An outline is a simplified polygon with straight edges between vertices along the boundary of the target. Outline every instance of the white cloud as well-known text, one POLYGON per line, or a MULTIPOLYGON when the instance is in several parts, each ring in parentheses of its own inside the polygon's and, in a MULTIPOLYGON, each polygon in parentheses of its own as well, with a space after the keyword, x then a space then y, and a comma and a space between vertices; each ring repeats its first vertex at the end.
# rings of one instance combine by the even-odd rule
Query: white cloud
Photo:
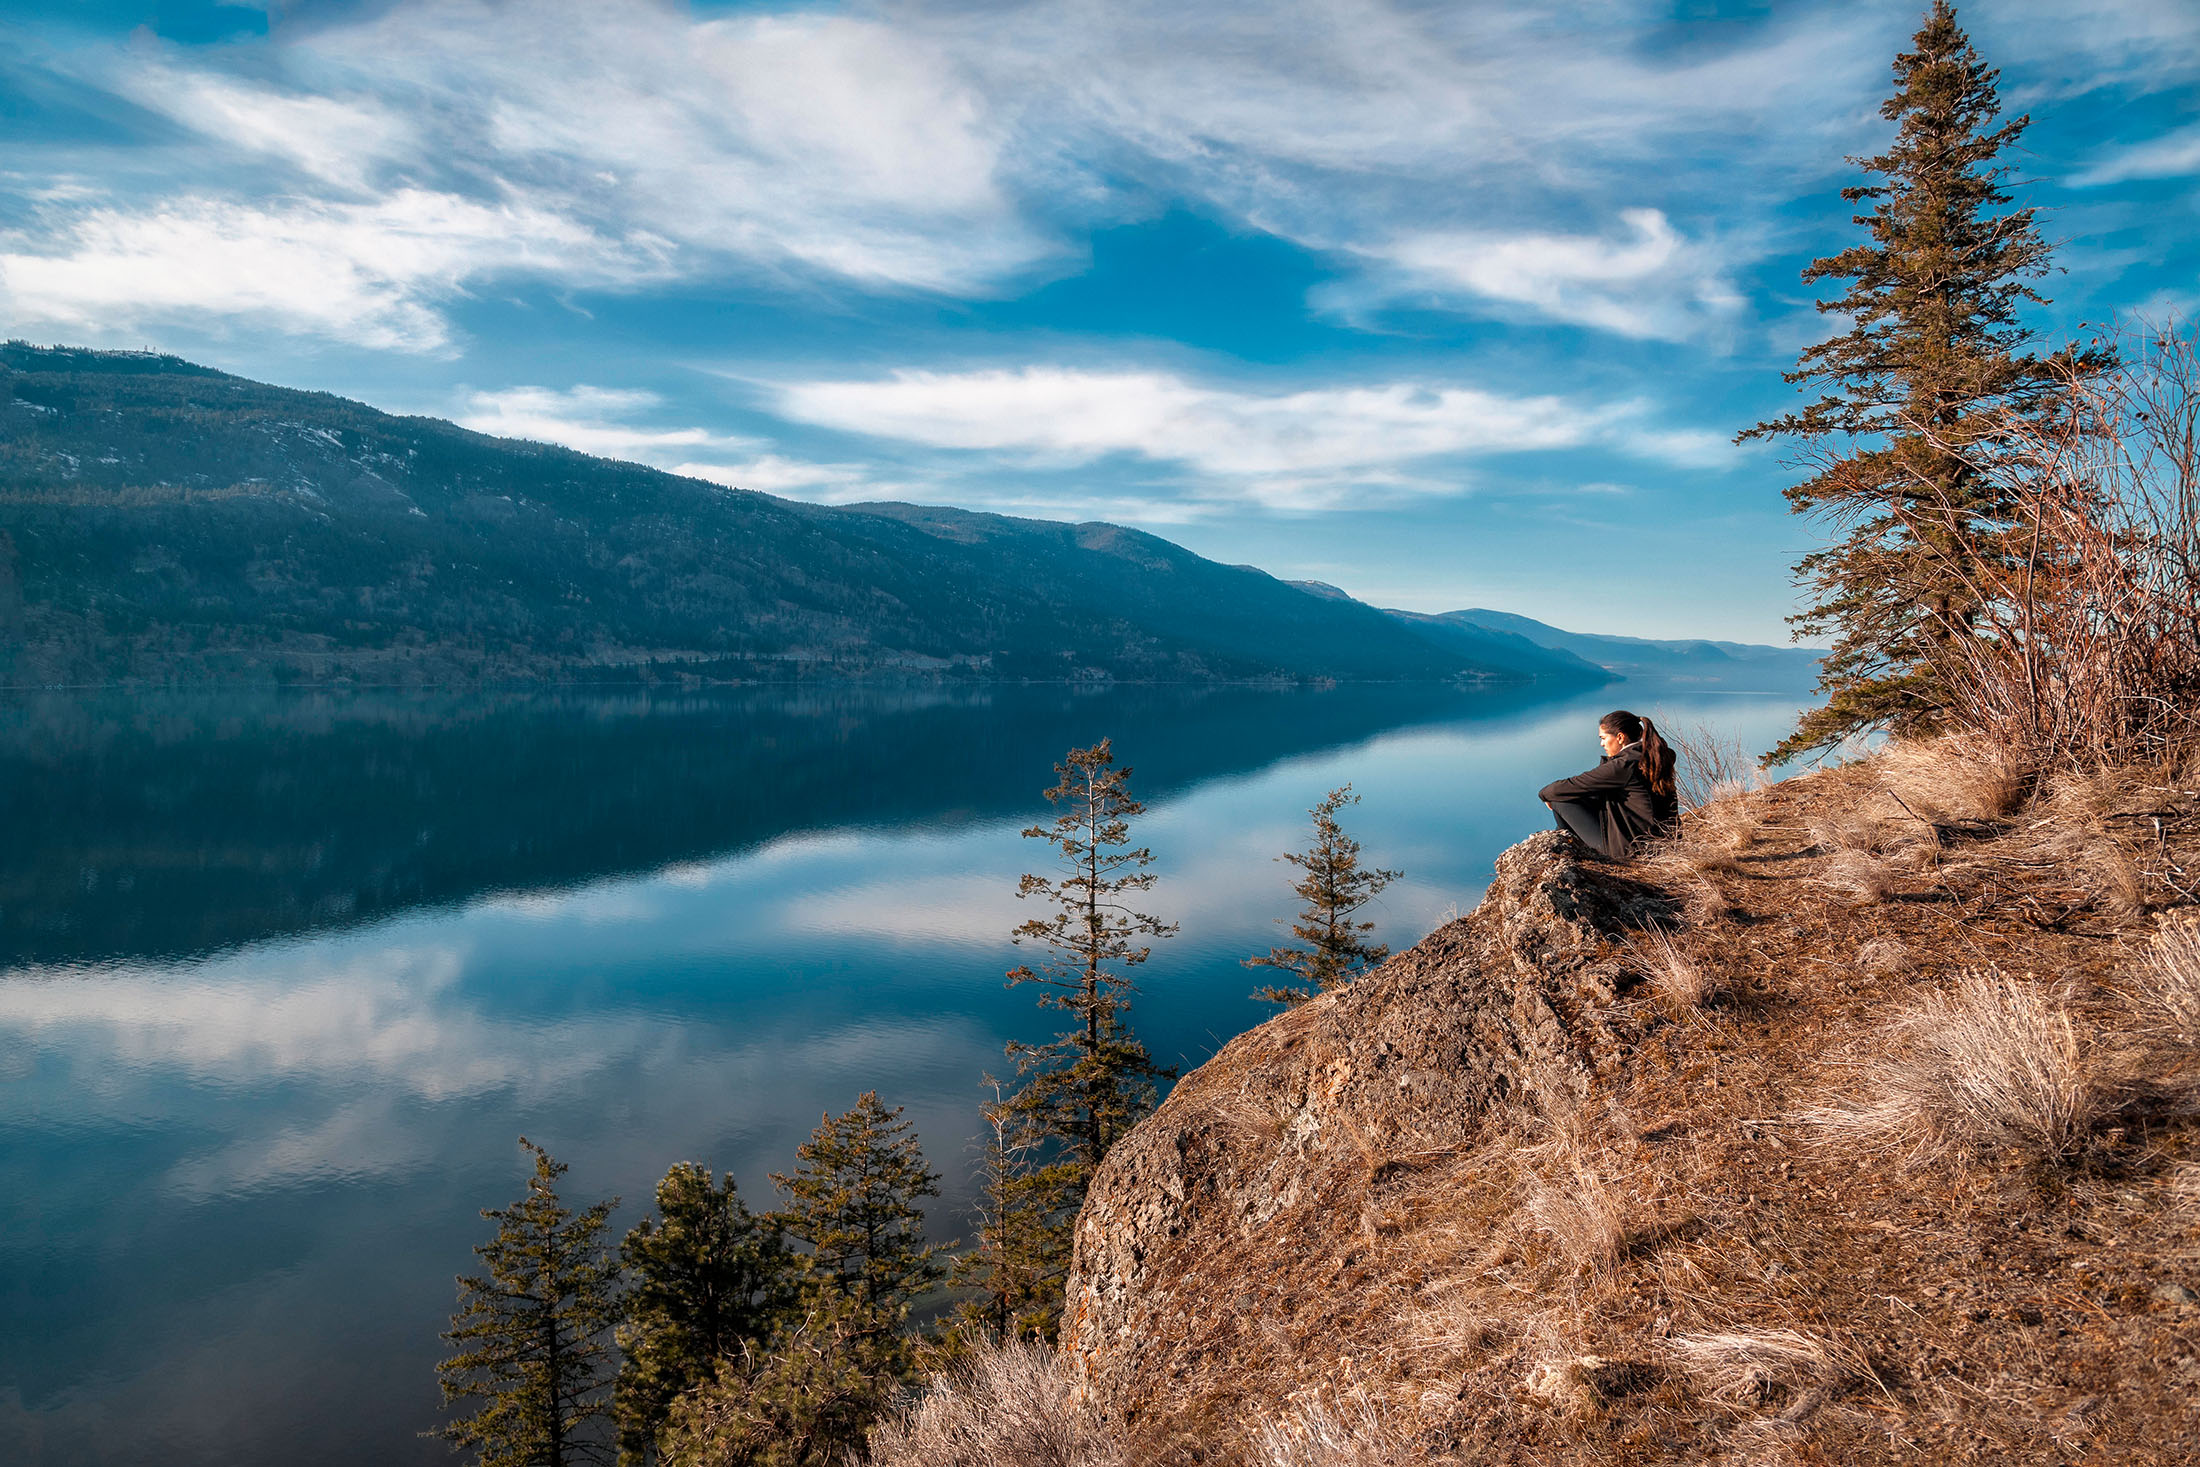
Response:
POLYGON ((158 65, 121 77, 117 88, 139 103, 217 142, 250 152, 286 158, 316 177, 350 189, 363 189, 377 166, 406 156, 418 147, 413 125, 391 108, 372 98, 354 99, 287 93, 208 72, 194 72, 174 66, 158 65))
POLYGON ((2076 187, 2096 187, 2136 180, 2200 176, 2200 124, 2144 142, 2112 148, 2071 180, 2076 187))
POLYGON ((444 348, 450 337, 439 307, 482 278, 524 271, 595 283, 631 281, 656 271, 647 250, 606 240, 553 211, 523 200, 490 203, 409 187, 367 204, 296 199, 262 206, 194 196, 137 210, 104 203, 77 211, 41 230, 21 230, 0 238, 0 289, 14 323, 96 331, 196 317, 313 331, 370 346, 420 351, 444 348))
POLYGON ((562 445, 586 453, 640 463, 731 487, 770 493, 796 493, 814 499, 878 497, 880 489, 860 466, 809 462, 772 451, 769 441, 692 426, 659 428, 639 426, 634 419, 660 413, 664 402, 655 392, 601 388, 584 384, 565 390, 528 386, 472 394, 455 420, 479 432, 562 445))
POLYGON ((1502 305, 1526 308, 1553 319, 1600 328, 1628 337, 1685 340, 1738 313, 1746 302, 1707 247, 1685 240, 1658 209, 1630 209, 1620 215, 1628 233, 1623 238, 1535 233, 1438 232, 1408 235, 1371 252, 1397 266, 1400 288, 1449 289, 1502 305))
POLYGON ((599 456, 653 463, 664 457, 691 454, 702 448, 737 451, 759 447, 755 439, 715 434, 701 427, 654 429, 633 426, 632 417, 660 408, 662 400, 653 392, 582 385, 565 390, 528 386, 472 394, 456 419, 461 425, 484 433, 558 444, 599 456))
POLYGON ((1467 387, 1395 383, 1262 394, 1196 384, 1168 372, 1031 367, 957 372, 903 370, 883 379, 799 382, 778 388, 777 408, 794 420, 942 449, 1015 453, 1038 467, 1071 467, 1119 454, 1185 467, 1214 481, 1220 492, 1287 508, 1317 508, 1337 502, 1353 484, 1422 493, 1457 488, 1457 479, 1429 471, 1435 461, 1606 444, 1640 456, 1699 465, 1711 436, 1645 428, 1641 404, 1585 406, 1554 396, 1511 397, 1467 387))

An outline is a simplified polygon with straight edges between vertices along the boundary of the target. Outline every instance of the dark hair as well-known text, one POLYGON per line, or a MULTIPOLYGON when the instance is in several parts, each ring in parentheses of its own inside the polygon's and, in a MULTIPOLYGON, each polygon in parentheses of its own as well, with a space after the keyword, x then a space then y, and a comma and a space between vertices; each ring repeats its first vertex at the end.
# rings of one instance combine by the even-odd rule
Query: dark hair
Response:
POLYGON ((1620 735, 1631 743, 1639 741, 1642 747, 1641 771, 1655 794, 1662 796, 1672 795, 1675 790, 1675 753, 1664 742, 1650 719, 1638 716, 1626 710, 1615 710, 1600 719, 1600 729, 1620 735))

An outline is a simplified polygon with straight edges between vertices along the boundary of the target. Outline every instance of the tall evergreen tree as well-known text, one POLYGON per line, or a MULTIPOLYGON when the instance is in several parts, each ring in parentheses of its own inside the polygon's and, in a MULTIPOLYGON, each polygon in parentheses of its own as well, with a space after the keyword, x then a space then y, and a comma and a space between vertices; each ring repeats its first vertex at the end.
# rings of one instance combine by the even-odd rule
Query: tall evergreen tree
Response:
POLYGON ((1073 1025, 1047 1045, 1011 1044, 1007 1050, 1027 1079, 1015 1103, 1070 1152, 1078 1197, 1103 1156, 1154 1105, 1157 1082, 1175 1073, 1157 1066, 1122 1017, 1134 987, 1125 971, 1146 961, 1151 947, 1144 939, 1172 935, 1177 927, 1135 909, 1131 902, 1154 885, 1150 850, 1130 845, 1130 821, 1145 812, 1129 790, 1130 768, 1115 768, 1110 739, 1089 748, 1073 748, 1056 768, 1058 781, 1044 793, 1057 812, 1053 820, 1022 832, 1055 848, 1055 875, 1024 874, 1017 896, 1044 898, 1055 910, 1016 927, 1013 940, 1043 948, 1044 958, 1008 971, 1009 985, 1041 984, 1041 1006, 1067 1010, 1073 1025))
POLYGON ((619 1266, 605 1242, 606 1218, 617 1205, 616 1198, 574 1212, 561 1203, 556 1184, 568 1168, 522 1137, 520 1143, 536 1164, 526 1197, 506 1208, 484 1210, 483 1217, 497 1225, 491 1240, 475 1249, 486 1267, 483 1275, 458 1277, 459 1308, 444 1336, 457 1350, 437 1367, 445 1405, 476 1401, 471 1413, 436 1432, 459 1446, 477 1449, 480 1467, 557 1467, 609 1460, 612 1450, 600 1425, 610 1417, 611 1332, 619 1310, 619 1266))
POLYGON ((1030 1114, 1004 1093, 999 1081, 986 1077, 994 1098, 980 1107, 986 1130, 981 1138, 975 1247, 956 1258, 949 1282, 971 1293, 957 1306, 956 1336, 966 1344, 1034 1336, 1052 1340, 1058 1328, 1075 1214, 1074 1167, 1048 1156, 1048 1137, 1030 1114))
POLYGON ((1292 1007, 1342 984, 1388 957, 1389 947, 1366 940, 1376 924, 1357 919, 1357 913, 1403 873, 1361 864, 1361 846, 1343 831, 1336 817, 1345 805, 1359 802, 1349 783, 1331 791, 1311 812, 1315 840, 1304 853, 1286 853, 1282 858, 1303 872, 1292 889, 1305 905, 1291 930, 1301 945, 1272 948, 1268 955, 1245 960, 1247 966, 1280 969, 1298 981, 1262 986, 1252 997, 1292 1007))
POLYGON ((635 1467, 648 1461, 674 1398, 714 1378, 719 1361, 771 1336, 795 1307, 797 1266, 774 1214, 753 1215, 739 1196, 731 1174, 716 1182, 708 1168, 681 1162, 670 1169, 655 1191, 656 1216, 645 1216, 627 1235, 620 1251, 631 1279, 624 1320, 616 1332, 623 1355, 614 1393, 621 1467, 635 1467))
POLYGON ((852 1109, 838 1117, 827 1116, 799 1151, 796 1172, 772 1178, 790 1196, 783 1218, 787 1232, 810 1247, 805 1262, 814 1292, 838 1292, 854 1298, 867 1308, 898 1317, 914 1299, 944 1277, 939 1248, 924 1244, 922 1198, 939 1196, 938 1175, 929 1168, 901 1108, 886 1108, 875 1092, 865 1092, 852 1109))
POLYGON ((1842 537, 1798 563, 1798 575, 1817 599, 1793 620, 1801 635, 1834 635, 1819 683, 1827 703, 1807 714, 1773 759, 1820 748, 1872 727, 1915 733, 1934 726, 1951 696, 1935 656, 1951 639, 1969 637, 1998 565, 2011 554, 2015 509, 1986 466, 2007 435, 2008 416, 2052 412, 2059 383, 2109 365, 2101 353, 2034 356, 2018 309, 2043 300, 2028 284, 2049 271, 2050 250, 2029 207, 2009 209, 2007 154, 2030 123, 2025 116, 1999 124, 1998 72, 1983 63, 1945 0, 1935 0, 1912 44, 1894 63, 1895 91, 1880 110, 1899 130, 1887 153, 1850 161, 1878 178, 1842 190, 1843 200, 1872 206, 1854 217, 1869 239, 1809 265, 1803 279, 1850 281, 1843 295, 1817 308, 1852 323, 1842 334, 1805 350, 1785 380, 1821 389, 1819 400, 1738 435, 1800 439, 1816 473, 1785 491, 1794 510, 1831 520, 1842 537))

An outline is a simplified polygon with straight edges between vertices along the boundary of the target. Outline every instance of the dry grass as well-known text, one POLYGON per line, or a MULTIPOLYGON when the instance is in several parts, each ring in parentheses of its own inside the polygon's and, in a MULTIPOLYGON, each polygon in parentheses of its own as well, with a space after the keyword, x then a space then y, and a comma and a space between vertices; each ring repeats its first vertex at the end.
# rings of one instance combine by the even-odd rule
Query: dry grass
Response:
POLYGON ((1624 1194, 1597 1173, 1585 1158, 1569 1157, 1555 1181, 1531 1175, 1525 1180, 1523 1213, 1533 1231, 1550 1240, 1552 1254, 1568 1277, 1607 1271, 1620 1258, 1626 1242, 1629 1208, 1624 1194))
POLYGON ((1871 1145, 1903 1146, 1914 1160, 1975 1154, 1990 1148, 2011 1148, 2045 1164, 2073 1158, 2109 1105, 2093 1081, 2073 1018, 2063 1002, 2039 986, 1987 971, 1966 971, 1951 991, 1929 995, 1886 1028, 1879 1054, 1862 1070, 1868 1090, 1842 1106, 1805 1113, 1829 1137, 1871 1145))
POLYGON ((1333 1407, 1312 1396, 1295 1402, 1292 1410, 1280 1418, 1259 1418, 1252 1432, 1249 1455, 1251 1467, 1409 1467, 1427 1462, 1427 1455, 1414 1449, 1408 1437, 1388 1424, 1365 1393, 1354 1391, 1333 1407))
POLYGON ((2140 992, 2143 1017, 2159 1035, 2176 1046, 2200 1052, 2200 921, 2189 920, 2166 924, 2153 940, 2143 968, 2140 992))
POLYGON ((1888 848, 1887 832, 1881 822, 1859 811, 1835 811, 1812 816, 1807 823, 1811 834, 1818 845, 1831 853, 1852 855, 1879 855, 1888 848))
POLYGON ((1886 977, 1908 972, 1913 965, 1913 957, 1909 949, 1899 941, 1883 938, 1876 938, 1866 942, 1859 947, 1856 954, 1856 964, 1860 971, 1873 977, 1886 977))
POLYGON ((1060 1358, 1052 1349, 1028 1340, 983 1348, 948 1371, 931 1377, 925 1390, 871 1431, 870 1467, 1128 1467, 1128 1458, 1091 1415, 1080 1407, 1060 1358))
POLYGON ((1699 1008, 1718 995, 1721 986, 1708 969, 1680 949, 1664 931, 1652 926, 1647 938, 1633 945, 1634 955, 1645 973, 1648 986, 1655 1001, 1668 1015, 1677 1017, 1699 1008))
POLYGON ((1665 1341, 1666 1354, 1706 1398, 1724 1405, 1749 1406, 1764 1403, 1776 1387, 1794 1391, 1831 1386, 1856 1368, 1828 1343, 1794 1329, 1745 1329, 1721 1332, 1677 1335, 1665 1341))
POLYGON ((2007 819, 2021 807, 2032 782, 2029 771, 2006 749, 1956 737, 1927 740, 1890 741, 1872 756, 1871 769, 1881 786, 1899 805, 1922 821, 1962 824, 1989 824, 2007 819))
POLYGON ((1885 858, 1862 849, 1842 849, 1827 864, 1824 879, 1827 886, 1844 895, 1850 905, 1860 907, 1887 901, 1895 892, 1895 870, 1885 858))

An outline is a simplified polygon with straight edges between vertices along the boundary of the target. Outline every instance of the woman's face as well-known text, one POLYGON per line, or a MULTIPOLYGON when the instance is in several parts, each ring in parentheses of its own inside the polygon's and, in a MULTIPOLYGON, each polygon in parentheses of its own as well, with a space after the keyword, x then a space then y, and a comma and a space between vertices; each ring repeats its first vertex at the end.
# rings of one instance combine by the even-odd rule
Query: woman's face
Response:
POLYGON ((1626 744, 1627 740, 1623 734, 1599 726, 1600 743, 1603 751, 1607 757, 1617 754, 1626 744))

